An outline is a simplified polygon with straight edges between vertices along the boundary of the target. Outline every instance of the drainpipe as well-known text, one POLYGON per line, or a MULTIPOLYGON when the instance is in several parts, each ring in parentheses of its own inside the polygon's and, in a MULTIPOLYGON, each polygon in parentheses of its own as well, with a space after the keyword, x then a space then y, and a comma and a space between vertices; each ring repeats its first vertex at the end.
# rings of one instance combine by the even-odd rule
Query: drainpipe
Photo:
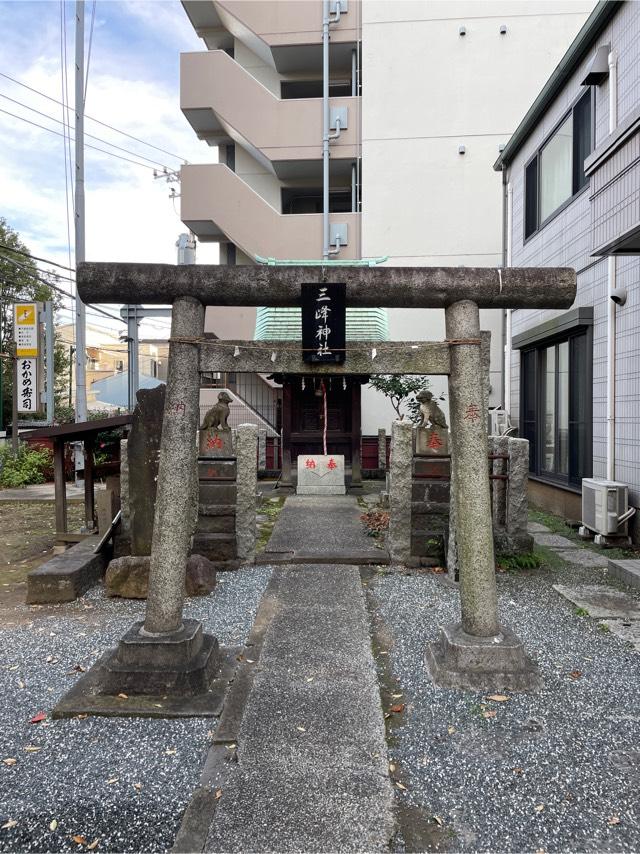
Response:
MULTIPOLYGON (((341 13, 339 0, 336 5, 336 14, 334 18, 330 17, 330 9, 329 0, 323 0, 322 12, 323 16, 322 42, 323 54, 323 143, 322 151, 323 157, 323 259, 328 259, 330 255, 329 199, 329 156, 330 126, 329 85, 329 30, 330 24, 339 22, 341 13)), ((339 135, 339 125, 337 131, 339 135)))
MULTIPOLYGON (((512 310, 507 308, 505 318, 504 366, 504 407, 507 414, 507 423, 510 424, 511 406, 512 348, 512 310)), ((510 180, 507 184, 506 215, 506 267, 510 267, 512 263, 512 248, 513 232, 512 221, 513 199, 513 190, 510 180)))
MULTIPOLYGON (((607 409, 606 413, 607 429, 607 480, 615 481, 615 405, 616 315, 616 305, 610 296, 616 287, 616 258, 613 254, 608 259, 608 291, 605 297, 607 301, 607 409)), ((608 55, 609 77, 609 134, 613 133, 617 126, 617 54, 612 50, 608 55)))

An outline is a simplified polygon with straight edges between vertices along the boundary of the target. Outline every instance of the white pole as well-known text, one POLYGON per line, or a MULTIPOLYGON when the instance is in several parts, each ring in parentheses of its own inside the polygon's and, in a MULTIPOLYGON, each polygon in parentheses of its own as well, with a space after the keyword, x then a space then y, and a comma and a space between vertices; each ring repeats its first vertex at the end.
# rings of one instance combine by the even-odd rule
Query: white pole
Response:
POLYGON ((323 123, 323 145, 322 149, 323 161, 323 246, 322 252, 324 260, 329 258, 330 239, 329 218, 329 131, 330 117, 329 94, 329 33, 330 13, 329 0, 323 0, 322 12, 323 16, 323 29, 322 33, 323 39, 322 47, 323 65, 323 93, 322 97, 323 123))
MULTIPOLYGON (((616 332, 616 305, 610 297, 611 292, 616 289, 616 257, 611 254, 608 258, 608 290, 605 296, 607 303, 607 401, 606 412, 607 430, 606 457, 607 479, 613 481, 616 473, 615 444, 615 420, 616 332)), ((613 133, 617 126, 617 54, 612 51, 608 56, 609 74, 609 133, 613 133)))
MULTIPOLYGON (((75 160, 76 164, 75 175, 75 248, 76 270, 78 264, 85 261, 85 202, 84 179, 84 0, 76 0, 75 55, 75 160)), ((75 419, 77 423, 87 421, 86 366, 86 349, 85 306, 76 294, 76 408, 75 419)))

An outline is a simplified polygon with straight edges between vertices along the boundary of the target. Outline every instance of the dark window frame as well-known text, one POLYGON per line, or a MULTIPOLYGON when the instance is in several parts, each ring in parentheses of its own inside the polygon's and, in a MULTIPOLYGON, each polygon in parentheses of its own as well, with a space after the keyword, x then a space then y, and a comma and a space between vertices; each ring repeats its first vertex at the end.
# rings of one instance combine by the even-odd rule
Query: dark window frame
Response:
POLYGON ((521 350, 520 371, 520 435, 530 440, 530 456, 529 473, 531 477, 553 484, 575 489, 580 488, 583 477, 592 477, 593 463, 593 326, 587 326, 537 342, 521 350), (568 343, 569 352, 567 401, 568 409, 568 472, 564 474, 557 471, 559 454, 558 397, 559 392, 558 373, 558 344, 568 343), (545 468, 544 454, 545 426, 544 422, 545 404, 544 360, 546 349, 556 347, 554 426, 554 470, 550 471, 545 468), (584 416, 580 421, 576 416, 576 382, 582 382, 584 416), (532 434, 529 426, 531 419, 526 419, 526 407, 529 400, 529 382, 533 382, 534 417, 532 434), (583 337, 587 359, 577 364, 575 352, 577 346, 573 341, 583 337), (577 459, 577 452, 582 446, 584 459, 577 459), (528 360, 531 370, 530 377, 525 376, 528 360), (580 430, 583 430, 582 443, 578 442, 580 430))
POLYGON ((575 124, 575 114, 578 106, 588 99, 590 106, 590 154, 595 149, 595 96, 594 87, 590 87, 587 92, 582 92, 578 95, 556 123, 553 128, 533 154, 524 164, 523 177, 523 245, 527 243, 589 187, 588 179, 580 186, 576 188, 576 169, 574 161, 576 145, 575 124), (540 219, 541 169, 541 155, 544 149, 552 140, 569 116, 574 117, 572 128, 572 164, 571 168, 572 194, 543 220, 540 219), (535 226, 532 231, 527 232, 527 204, 528 200, 527 171, 534 161, 536 162, 535 189, 535 226))

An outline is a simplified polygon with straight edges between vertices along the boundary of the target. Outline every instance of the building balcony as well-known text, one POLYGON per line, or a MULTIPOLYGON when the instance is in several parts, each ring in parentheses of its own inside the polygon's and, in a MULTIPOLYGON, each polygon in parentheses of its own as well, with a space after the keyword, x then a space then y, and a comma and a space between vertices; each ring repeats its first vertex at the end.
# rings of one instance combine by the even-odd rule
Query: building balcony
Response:
MULTIPOLYGON (((322 257, 322 214, 281 214, 224 164, 182 166, 181 174, 181 220, 202 242, 232 242, 251 258, 256 256, 298 259, 318 259, 322 257)), ((357 233, 359 213, 332 213, 329 218, 332 224, 346 224, 348 244, 340 249, 339 259, 352 259, 357 257, 357 233)))
MULTIPOLYGON (((183 0, 183 6, 197 34, 202 38, 209 49, 225 49, 233 47, 235 38, 241 41, 247 48, 280 73, 286 73, 316 70, 321 66, 322 22, 322 0, 211 0, 183 0)), ((338 23, 331 26, 331 56, 332 68, 350 69, 352 45, 357 41, 360 18, 360 0, 349 0, 347 12, 342 14, 338 23)))
MULTIPOLYGON (((285 179, 299 161, 319 161, 322 156, 322 100, 318 98, 279 99, 221 49, 209 52, 191 53, 181 55, 181 109, 199 138, 213 145, 223 145, 232 142, 238 143, 266 168, 285 179)), ((357 130, 359 123, 360 97, 335 97, 330 99, 330 109, 346 117, 347 126, 331 144, 331 159, 353 159, 357 157, 357 130)))

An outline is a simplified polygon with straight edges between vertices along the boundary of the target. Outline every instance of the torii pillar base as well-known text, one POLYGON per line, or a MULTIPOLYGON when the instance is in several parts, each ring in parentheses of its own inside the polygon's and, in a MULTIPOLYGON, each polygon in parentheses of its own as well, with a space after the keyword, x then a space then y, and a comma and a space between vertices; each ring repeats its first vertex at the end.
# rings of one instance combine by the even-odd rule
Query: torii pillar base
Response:
POLYGON ((439 641, 428 644, 426 652, 426 665, 432 681, 440 687, 487 692, 515 691, 532 692, 539 690, 541 684, 537 666, 525 651, 523 645, 514 633, 505 627, 501 627, 497 636, 480 637, 466 633, 460 624, 442 627, 439 641))

